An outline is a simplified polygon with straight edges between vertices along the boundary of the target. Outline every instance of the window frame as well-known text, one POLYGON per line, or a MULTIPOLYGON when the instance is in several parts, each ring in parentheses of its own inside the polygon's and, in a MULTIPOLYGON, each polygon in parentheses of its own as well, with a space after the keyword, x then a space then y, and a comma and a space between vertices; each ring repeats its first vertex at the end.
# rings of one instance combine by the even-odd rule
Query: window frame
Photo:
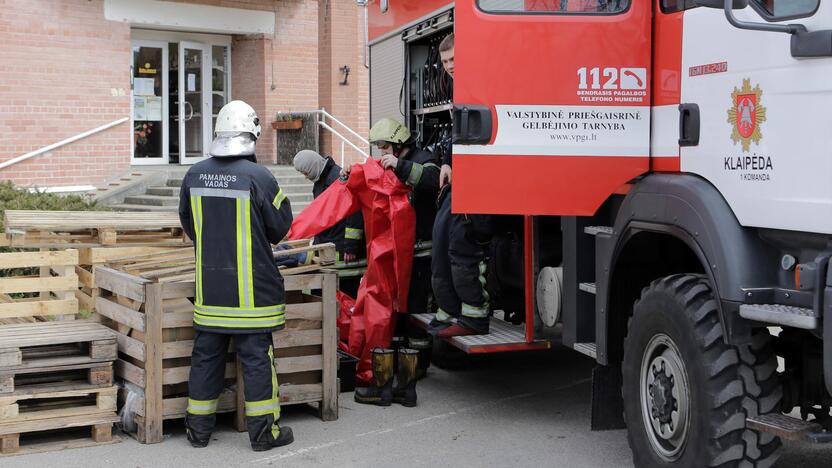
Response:
POLYGON ((749 0, 749 4, 765 21, 773 23, 796 19, 812 17, 817 13, 820 7, 821 0, 816 0, 815 8, 811 11, 806 13, 787 16, 777 16, 770 13, 767 8, 760 3, 760 0, 749 0))
POLYGON ((671 9, 665 5, 665 0, 658 0, 660 9, 664 14, 671 14, 689 10, 694 8, 698 8, 700 6, 695 4, 695 0, 684 0, 684 6, 681 8, 675 8, 671 9))
POLYGON ((633 2, 639 0, 622 0, 627 2, 626 8, 616 12, 597 13, 575 12, 536 11, 514 11, 508 10, 492 11, 484 9, 481 3, 484 0, 475 0, 475 7, 481 12, 488 15, 501 16, 509 15, 528 16, 575 16, 598 17, 607 17, 625 14, 629 11, 633 2))

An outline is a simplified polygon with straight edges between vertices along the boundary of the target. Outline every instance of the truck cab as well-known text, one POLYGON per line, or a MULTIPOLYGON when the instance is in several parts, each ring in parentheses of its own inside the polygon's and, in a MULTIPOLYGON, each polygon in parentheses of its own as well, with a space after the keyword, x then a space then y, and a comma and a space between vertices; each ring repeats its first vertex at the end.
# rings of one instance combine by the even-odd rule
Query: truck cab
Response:
POLYGON ((453 2, 392 0, 369 3, 371 118, 404 118, 430 149, 442 138, 453 137, 453 212, 499 215, 505 222, 505 236, 491 255, 506 265, 522 265, 522 276, 494 272, 505 303, 517 305, 520 330, 477 348, 458 339, 451 344, 470 352, 510 351, 548 346, 556 329, 555 341, 594 358, 592 428, 627 428, 636 466, 771 466, 784 438, 827 443, 832 425, 832 321, 823 318, 832 309, 832 185, 832 131, 832 80, 832 4, 813 0, 465 0, 453 2), (452 30, 455 35, 455 75, 451 97, 432 56, 434 45, 452 30))

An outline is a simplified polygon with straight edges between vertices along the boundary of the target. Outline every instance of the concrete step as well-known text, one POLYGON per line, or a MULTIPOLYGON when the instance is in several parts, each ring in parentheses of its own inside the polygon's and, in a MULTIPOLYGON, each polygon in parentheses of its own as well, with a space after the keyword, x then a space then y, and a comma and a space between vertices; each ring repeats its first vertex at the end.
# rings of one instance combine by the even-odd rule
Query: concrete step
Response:
POLYGON ((292 174, 282 175, 276 175, 276 179, 281 186, 286 185, 298 185, 307 184, 311 186, 312 184, 306 177, 296 171, 292 174))
POLYGON ((147 195, 153 195, 169 197, 178 197, 180 192, 180 187, 156 186, 152 187, 148 187, 145 193, 147 195))
POLYGON ((293 194, 311 194, 313 189, 313 185, 311 184, 285 184, 287 185, 280 184, 280 188, 288 195, 293 194))
POLYGON ((292 203, 294 205, 298 203, 305 203, 307 204, 313 200, 313 197, 311 193, 304 194, 298 193, 290 193, 286 194, 289 199, 292 203))
POLYGON ((137 196, 131 196, 124 199, 124 204, 139 205, 162 206, 171 206, 176 207, 179 203, 179 196, 144 195, 137 196))
POLYGON ((182 184, 183 178, 173 177, 169 178, 168 179, 166 185, 169 187, 180 187, 182 184))

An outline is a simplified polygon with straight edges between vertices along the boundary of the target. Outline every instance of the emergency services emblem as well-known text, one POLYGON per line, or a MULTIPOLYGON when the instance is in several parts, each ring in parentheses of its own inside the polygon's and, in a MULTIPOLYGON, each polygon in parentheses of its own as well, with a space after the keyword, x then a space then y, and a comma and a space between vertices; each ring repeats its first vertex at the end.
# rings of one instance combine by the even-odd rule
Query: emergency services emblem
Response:
POLYGON ((735 145, 741 141, 743 152, 749 152, 751 141, 758 145, 762 137, 759 125, 766 120, 766 108, 761 104, 762 92, 759 84, 751 89, 750 79, 743 79, 742 89, 735 87, 732 96, 732 106, 728 111, 728 121, 733 127, 731 138, 735 145))

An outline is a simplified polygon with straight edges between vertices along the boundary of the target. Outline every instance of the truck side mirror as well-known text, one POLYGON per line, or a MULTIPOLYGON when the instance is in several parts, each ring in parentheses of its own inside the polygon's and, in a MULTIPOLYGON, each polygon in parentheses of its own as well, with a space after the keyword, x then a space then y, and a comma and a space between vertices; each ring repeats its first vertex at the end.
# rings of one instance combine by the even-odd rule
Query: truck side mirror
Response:
MULTIPOLYGON (((725 0, 694 0, 695 5, 698 6, 710 8, 724 9, 725 5, 725 0)), ((732 9, 745 9, 748 5, 748 0, 733 0, 732 5, 732 9)))

